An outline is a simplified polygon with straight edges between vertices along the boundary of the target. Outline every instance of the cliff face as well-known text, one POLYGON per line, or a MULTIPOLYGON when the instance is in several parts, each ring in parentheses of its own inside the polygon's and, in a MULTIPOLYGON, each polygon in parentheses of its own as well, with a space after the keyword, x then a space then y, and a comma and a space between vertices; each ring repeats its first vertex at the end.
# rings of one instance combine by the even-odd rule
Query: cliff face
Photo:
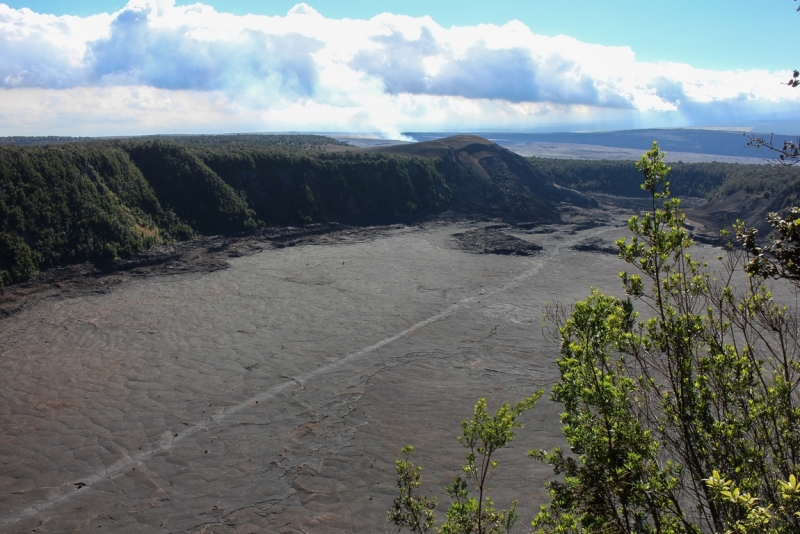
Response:
MULTIPOLYGON (((155 139, 111 141, 85 141, 59 145, 0 147, 0 286, 26 279, 38 269, 73 263, 122 257, 141 252, 156 243, 188 239, 198 235, 240 232, 264 226, 336 221, 385 220, 407 215, 433 215, 447 210, 502 218, 512 222, 558 222, 555 204, 563 202, 589 207, 591 201, 577 192, 557 186, 527 160, 480 137, 464 135, 436 141, 364 151, 336 146, 337 151, 327 152, 324 145, 295 149, 264 145, 264 138, 190 138, 186 141, 155 139)), ((303 140, 291 139, 294 147, 303 140)))
POLYGON ((382 219, 411 214, 431 214, 441 212, 449 206, 450 192, 441 173, 433 160, 376 154, 368 154, 358 151, 316 154, 254 150, 239 153, 213 149, 199 153, 203 161, 234 189, 241 192, 262 222, 272 225, 372 218, 382 219))
POLYGON ((448 208, 451 194, 434 160, 349 151, 336 153, 302 150, 288 150, 241 144, 232 146, 216 143, 196 145, 158 140, 132 141, 89 142, 27 147, 0 147, 0 286, 24 280, 40 269, 79 262, 111 259, 141 252, 156 243, 188 239, 196 235, 242 232, 263 226, 395 217, 411 214, 435 214, 448 208))
POLYGON ((556 204, 564 202, 583 207, 596 206, 596 202, 575 191, 556 185, 526 159, 481 137, 469 135, 461 135, 438 140, 420 143, 373 148, 369 152, 437 158, 452 194, 451 209, 466 213, 477 213, 500 217, 515 222, 556 222, 560 219, 554 208, 556 204))

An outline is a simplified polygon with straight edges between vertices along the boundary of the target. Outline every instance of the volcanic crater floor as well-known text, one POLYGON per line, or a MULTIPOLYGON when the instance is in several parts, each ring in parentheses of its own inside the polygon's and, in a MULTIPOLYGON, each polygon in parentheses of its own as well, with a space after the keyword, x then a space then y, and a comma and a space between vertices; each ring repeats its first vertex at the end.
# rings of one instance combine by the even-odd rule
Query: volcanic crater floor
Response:
MULTIPOLYGON (((546 302, 570 303, 587 297, 592 286, 617 295, 623 262, 611 254, 570 248, 590 238, 611 243, 624 232, 621 219, 594 228, 565 225, 544 231, 507 228, 502 232, 543 248, 526 255, 478 254, 454 248, 452 235, 482 228, 469 222, 438 222, 415 226, 392 226, 362 237, 346 235, 229 255, 227 268, 136 276, 120 275, 103 291, 51 291, 0 321, 0 532, 170 532, 213 533, 298 532, 314 533, 397 532, 384 518, 396 493, 394 463, 404 445, 415 445, 414 461, 424 466, 422 490, 439 496, 442 518, 447 502, 443 489, 459 471, 466 452, 455 439, 478 398, 485 395, 491 410, 551 386, 557 377, 558 346, 543 334, 542 309, 546 302)), ((544 396, 522 419, 516 439, 496 457, 500 464, 491 483, 493 500, 501 508, 518 498, 522 531, 544 501, 549 468, 527 457, 525 451, 561 445, 557 407, 544 396)))

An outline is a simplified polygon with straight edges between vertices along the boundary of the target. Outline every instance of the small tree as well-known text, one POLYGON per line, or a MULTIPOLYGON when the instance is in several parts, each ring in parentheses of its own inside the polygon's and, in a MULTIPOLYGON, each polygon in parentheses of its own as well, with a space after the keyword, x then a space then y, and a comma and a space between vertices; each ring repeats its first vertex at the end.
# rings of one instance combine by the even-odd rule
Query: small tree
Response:
MULTIPOLYGON (((719 257, 721 269, 715 273, 688 253, 692 243, 684 228, 678 200, 670 198, 664 156, 655 144, 638 164, 653 202, 650 210, 627 221, 633 237, 617 241, 621 257, 638 272, 619 274, 628 299, 604 296, 596 291, 561 323, 561 381, 553 387, 553 399, 564 404, 563 428, 572 453, 536 451, 530 454, 550 464, 563 479, 549 482, 551 501, 534 521, 534 526, 547 532, 748 532, 758 527, 772 532, 797 532, 799 528, 795 491, 800 449, 800 419, 798 325, 794 311, 775 301, 765 284, 765 270, 750 268, 741 288, 734 284, 734 274, 743 266, 761 265, 744 251, 729 247, 719 257)), ((792 266, 775 254, 772 259, 785 270, 792 266)))
POLYGON ((757 230, 753 228, 746 228, 741 224, 736 225, 737 238, 750 255, 749 260, 745 267, 746 272, 758 277, 791 280, 796 286, 800 281, 800 216, 800 208, 792 207, 783 218, 776 213, 769 213, 767 218, 774 231, 774 237, 768 245, 762 246, 758 244, 757 230))
POLYGON ((446 488, 446 493, 453 500, 446 514, 446 522, 437 528, 434 510, 438 504, 435 498, 416 495, 421 483, 421 468, 409 460, 414 447, 408 446, 402 450, 404 458, 396 461, 397 485, 400 493, 387 517, 388 521, 421 534, 431 531, 447 534, 492 534, 510 531, 518 518, 516 511, 517 500, 506 510, 497 510, 488 495, 488 484, 498 464, 493 458, 494 453, 512 441, 515 435, 514 430, 523 426, 516 418, 532 407, 543 392, 539 391, 512 406, 504 404, 493 417, 488 414, 485 398, 478 399, 472 419, 462 421, 462 435, 457 439, 468 451, 466 464, 462 467, 463 474, 456 476, 452 484, 446 488))

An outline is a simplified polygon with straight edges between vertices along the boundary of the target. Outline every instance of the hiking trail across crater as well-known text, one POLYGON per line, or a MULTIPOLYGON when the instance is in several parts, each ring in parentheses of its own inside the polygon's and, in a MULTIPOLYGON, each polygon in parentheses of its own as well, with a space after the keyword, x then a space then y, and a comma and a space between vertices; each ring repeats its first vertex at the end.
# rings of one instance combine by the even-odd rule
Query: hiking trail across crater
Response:
MULTIPOLYGON (((0 322, 0 353, 6 371, 0 381, 0 489, 0 529, 13 531, 64 532, 92 529, 137 532, 360 532, 395 531, 383 519, 394 495, 394 459, 403 445, 414 443, 430 489, 438 490, 450 481, 464 455, 454 437, 478 396, 487 396, 491 406, 516 400, 554 382, 557 347, 541 338, 541 308, 545 301, 585 299, 591 285, 614 293, 621 261, 609 255, 569 250, 569 246, 592 235, 617 235, 619 228, 600 227, 582 231, 518 236, 544 246, 543 252, 527 257, 469 254, 446 247, 449 235, 465 228, 454 223, 396 231, 367 242, 285 248, 234 259, 228 270, 129 281, 104 294, 45 300, 0 322)), ((524 450, 559 444, 557 407, 542 399, 516 441, 500 457, 496 502, 507 496, 525 497, 519 511, 534 513, 546 492, 530 481, 547 477, 546 467, 524 457, 524 450)))

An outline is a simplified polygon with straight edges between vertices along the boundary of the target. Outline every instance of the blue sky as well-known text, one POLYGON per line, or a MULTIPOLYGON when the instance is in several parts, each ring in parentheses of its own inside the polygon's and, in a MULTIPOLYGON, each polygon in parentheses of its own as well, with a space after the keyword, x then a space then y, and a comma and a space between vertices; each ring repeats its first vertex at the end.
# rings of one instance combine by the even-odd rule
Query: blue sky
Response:
POLYGON ((250 131, 378 131, 395 138, 403 130, 569 130, 649 127, 752 126, 768 121, 800 118, 800 92, 780 85, 800 62, 793 51, 800 15, 792 1, 701 0, 649 3, 638 0, 553 2, 540 0, 480 2, 441 0, 369 1, 311 0, 299 5, 295 1, 207 0, 199 3, 169 0, 102 0, 75 2, 48 0, 0 0, 0 134, 110 135, 128 133, 250 131))

